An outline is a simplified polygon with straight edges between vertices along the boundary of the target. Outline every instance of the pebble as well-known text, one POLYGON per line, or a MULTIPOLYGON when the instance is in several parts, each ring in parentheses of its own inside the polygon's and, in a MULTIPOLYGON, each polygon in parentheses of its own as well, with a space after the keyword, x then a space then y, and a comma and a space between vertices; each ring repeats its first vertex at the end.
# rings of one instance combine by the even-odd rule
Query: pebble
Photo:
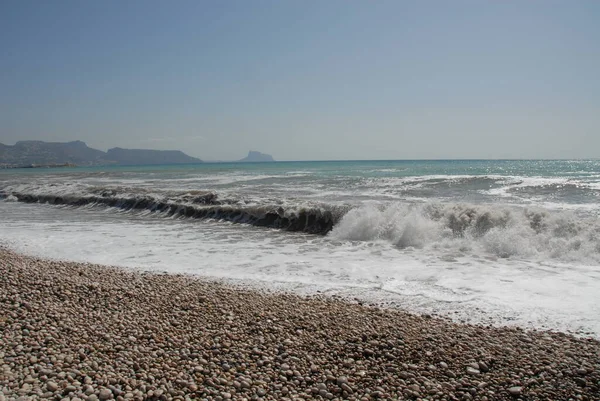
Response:
POLYGON ((513 396, 520 396, 522 393, 522 387, 518 386, 516 386, 508 388, 508 392, 513 396))
POLYGON ((458 324, 432 316, 425 318, 400 311, 350 303, 322 295, 307 297, 288 294, 269 294, 180 275, 144 274, 103 266, 43 260, 19 255, 0 247, 0 324, 3 334, 0 341, 0 401, 35 398, 78 401, 194 399, 203 400, 273 400, 348 399, 372 401, 379 399, 504 399, 526 395, 532 399, 597 399, 600 392, 600 369, 596 366, 600 343, 593 339, 580 339, 565 333, 528 332, 519 328, 496 328, 458 324))
POLYGON ((346 383, 342 383, 340 386, 342 390, 347 392, 348 393, 352 394, 355 391, 346 383))
POLYGON ((71 385, 67 386, 62 393, 66 395, 71 393, 77 391, 77 388, 75 386, 71 385))
POLYGON ((101 389, 98 395, 98 398, 102 401, 107 400, 113 397, 113 393, 108 389, 101 389))
POLYGON ((409 390, 413 391, 413 392, 418 394, 420 391, 420 387, 418 385, 414 384, 410 385, 408 387, 409 390))

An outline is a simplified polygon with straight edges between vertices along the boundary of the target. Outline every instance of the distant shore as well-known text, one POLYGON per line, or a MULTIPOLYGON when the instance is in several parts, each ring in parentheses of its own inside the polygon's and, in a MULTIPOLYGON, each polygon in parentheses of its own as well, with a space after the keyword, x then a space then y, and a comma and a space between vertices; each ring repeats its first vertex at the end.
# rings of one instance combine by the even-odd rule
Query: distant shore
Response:
POLYGON ((15 169, 36 168, 55 168, 72 167, 76 167, 78 166, 72 163, 61 163, 59 164, 37 164, 15 165, 0 165, 0 169, 15 169))
POLYGON ((507 400, 511 399, 596 400, 600 398, 600 342, 560 333, 528 331, 517 328, 495 328, 452 323, 443 319, 363 306, 326 297, 303 297, 286 294, 268 294, 228 286, 188 276, 140 273, 118 268, 38 259, 0 248, 0 400, 34 397, 80 400, 171 399, 306 399, 362 400, 389 399, 507 400))

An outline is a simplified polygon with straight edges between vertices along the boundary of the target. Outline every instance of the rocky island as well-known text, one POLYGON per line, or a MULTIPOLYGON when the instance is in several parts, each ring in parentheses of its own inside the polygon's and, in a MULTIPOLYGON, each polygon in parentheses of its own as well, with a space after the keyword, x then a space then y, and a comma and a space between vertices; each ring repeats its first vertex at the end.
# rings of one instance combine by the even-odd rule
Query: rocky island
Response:
POLYGON ((244 158, 238 161, 239 162, 273 162, 275 161, 271 155, 263 153, 256 151, 249 151, 248 155, 244 158))

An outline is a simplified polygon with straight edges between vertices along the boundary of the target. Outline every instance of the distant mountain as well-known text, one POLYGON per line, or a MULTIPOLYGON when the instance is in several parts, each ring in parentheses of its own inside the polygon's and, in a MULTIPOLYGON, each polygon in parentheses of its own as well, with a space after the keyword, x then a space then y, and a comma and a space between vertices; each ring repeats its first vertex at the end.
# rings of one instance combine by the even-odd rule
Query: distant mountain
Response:
POLYGON ((273 162, 275 161, 271 155, 262 153, 257 151, 249 151, 248 156, 238 161, 239 162, 273 162))
POLYGON ((116 147, 108 150, 106 155, 108 159, 122 165, 140 165, 163 164, 181 164, 202 163, 202 160, 187 155, 181 151, 175 150, 155 150, 133 149, 125 149, 116 147))
POLYGON ((175 164, 202 163, 200 159, 191 157, 180 151, 168 151, 114 148, 106 152, 88 147, 83 141, 66 142, 20 141, 11 146, 0 143, 0 166, 8 167, 29 166, 35 165, 40 166, 47 166, 71 164, 82 166, 107 165, 131 165, 154 164, 175 164))
POLYGON ((34 141, 19 141, 14 146, 10 146, 2 144, 0 147, 0 164, 13 165, 19 166, 36 164, 39 165, 49 165, 70 163, 72 164, 85 165, 96 164, 106 155, 105 152, 87 147, 85 143, 80 141, 66 142, 68 143, 34 141))

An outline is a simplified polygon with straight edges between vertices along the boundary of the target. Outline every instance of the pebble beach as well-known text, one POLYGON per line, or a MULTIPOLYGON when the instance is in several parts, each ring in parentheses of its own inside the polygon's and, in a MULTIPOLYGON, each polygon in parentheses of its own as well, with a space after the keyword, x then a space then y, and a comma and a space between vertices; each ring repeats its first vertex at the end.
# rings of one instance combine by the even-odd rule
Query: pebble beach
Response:
POLYGON ((415 315, 399 310, 384 309, 328 297, 264 293, 184 275, 145 273, 113 267, 39 259, 0 249, 0 401, 45 399, 60 400, 168 400, 172 399, 235 400, 369 400, 384 399, 459 400, 600 400, 600 341, 589 338, 579 338, 562 333, 458 324, 442 318, 415 315))

